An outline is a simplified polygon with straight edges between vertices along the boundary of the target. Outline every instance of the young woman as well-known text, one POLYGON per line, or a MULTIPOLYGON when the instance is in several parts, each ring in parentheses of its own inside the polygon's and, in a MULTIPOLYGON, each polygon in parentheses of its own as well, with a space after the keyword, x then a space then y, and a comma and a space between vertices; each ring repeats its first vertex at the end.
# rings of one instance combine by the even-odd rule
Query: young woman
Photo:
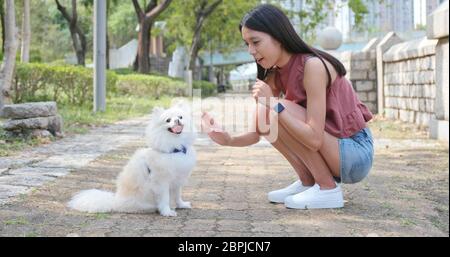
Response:
MULTIPOLYGON (((356 183, 365 178, 371 169, 373 158, 373 141, 371 133, 366 124, 373 116, 365 105, 361 103, 353 89, 350 81, 345 78, 346 70, 338 60, 329 54, 309 46, 298 36, 289 20, 283 12, 272 5, 265 4, 257 7, 245 15, 239 27, 243 39, 248 47, 248 52, 254 57, 258 68, 257 81, 253 87, 253 96, 258 102, 256 113, 256 131, 233 137, 226 132, 215 130, 208 133, 209 137, 218 144, 229 146, 247 146, 258 142, 261 136, 268 135, 261 133, 257 120, 278 114, 278 138, 272 144, 290 163, 300 179, 285 188, 269 192, 268 197, 271 202, 284 203, 286 207, 299 209, 324 208, 339 208, 344 206, 340 183, 356 183), (276 101, 258 101, 275 97, 276 101)), ((214 123, 208 113, 203 114, 203 124, 209 126, 214 123)))

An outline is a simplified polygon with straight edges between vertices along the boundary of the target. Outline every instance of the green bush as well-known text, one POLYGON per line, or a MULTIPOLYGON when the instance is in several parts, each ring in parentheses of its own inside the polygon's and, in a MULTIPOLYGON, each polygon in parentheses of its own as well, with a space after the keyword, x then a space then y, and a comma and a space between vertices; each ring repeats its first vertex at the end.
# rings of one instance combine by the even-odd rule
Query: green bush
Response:
POLYGON ((113 69, 114 72, 119 75, 129 75, 133 74, 144 75, 151 75, 160 76, 164 77, 164 75, 156 71, 151 70, 149 74, 142 74, 134 70, 130 67, 128 68, 121 68, 113 69))
POLYGON ((129 75, 119 75, 117 86, 118 93, 121 94, 149 97, 154 97, 158 100, 161 95, 183 96, 187 86, 185 82, 179 80, 173 79, 167 77, 151 75, 135 74, 129 75))
POLYGON ((29 63, 30 62, 42 62, 42 57, 40 51, 37 49, 32 48, 30 51, 29 63))
POLYGON ((215 94, 216 92, 217 86, 213 83, 206 81, 202 80, 200 81, 193 81, 193 88, 196 89, 201 89, 201 93, 202 97, 207 97, 215 94))
MULTIPOLYGON (((12 87, 12 98, 14 103, 37 101, 53 101, 66 104, 77 105, 92 104, 93 94, 93 69, 84 67, 69 65, 61 65, 61 60, 51 64, 33 63, 17 63, 16 68, 15 76, 12 87)), ((113 71, 107 71, 107 96, 122 95, 131 95, 141 97, 152 97, 159 99, 162 95, 177 96, 184 96, 187 85, 183 80, 163 76, 138 74, 118 75, 113 71)), ((194 81, 193 84, 194 89, 202 89, 202 97, 212 96, 216 91, 216 85, 206 81, 194 81)), ((124 69, 118 72, 125 73, 132 71, 124 69)))
POLYGON ((116 74, 121 75, 126 75, 135 74, 136 72, 131 68, 118 68, 113 70, 116 74))
MULTIPOLYGON (((86 102, 91 102, 93 98, 93 69, 77 66, 72 66, 68 65, 60 66, 56 66, 38 63, 17 63, 16 68, 15 78, 13 82, 13 103, 19 103, 29 101, 46 101, 51 100, 60 103, 66 103, 78 105, 82 105, 86 102)), ((113 72, 107 71, 107 90, 108 94, 116 92, 117 75, 113 72)))

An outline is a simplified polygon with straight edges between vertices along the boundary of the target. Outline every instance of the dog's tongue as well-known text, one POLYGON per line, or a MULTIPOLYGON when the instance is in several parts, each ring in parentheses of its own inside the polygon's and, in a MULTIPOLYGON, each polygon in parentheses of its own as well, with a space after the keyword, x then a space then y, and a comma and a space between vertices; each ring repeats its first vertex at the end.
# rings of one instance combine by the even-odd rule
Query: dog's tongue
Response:
POLYGON ((176 126, 172 127, 172 131, 175 133, 181 133, 183 129, 183 126, 179 125, 174 125, 176 126))

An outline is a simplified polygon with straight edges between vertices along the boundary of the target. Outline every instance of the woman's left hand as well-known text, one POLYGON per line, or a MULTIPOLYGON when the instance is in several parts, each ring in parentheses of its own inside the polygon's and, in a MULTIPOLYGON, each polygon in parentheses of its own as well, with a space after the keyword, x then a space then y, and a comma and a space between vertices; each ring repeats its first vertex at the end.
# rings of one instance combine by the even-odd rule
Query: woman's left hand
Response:
POLYGON ((252 89, 253 96, 258 103, 258 99, 262 97, 265 98, 265 102, 263 102, 264 105, 269 106, 270 102, 270 98, 274 96, 270 86, 262 80, 256 79, 256 83, 254 85, 252 89))

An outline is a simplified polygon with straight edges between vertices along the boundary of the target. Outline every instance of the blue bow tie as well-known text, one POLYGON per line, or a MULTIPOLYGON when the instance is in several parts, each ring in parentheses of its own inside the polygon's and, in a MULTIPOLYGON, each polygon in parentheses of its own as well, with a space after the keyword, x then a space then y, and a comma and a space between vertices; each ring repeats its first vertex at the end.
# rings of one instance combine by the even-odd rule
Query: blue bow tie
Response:
POLYGON ((182 145, 182 149, 179 149, 175 148, 172 152, 172 153, 176 153, 183 152, 185 155, 187 151, 187 150, 185 146, 182 145))

